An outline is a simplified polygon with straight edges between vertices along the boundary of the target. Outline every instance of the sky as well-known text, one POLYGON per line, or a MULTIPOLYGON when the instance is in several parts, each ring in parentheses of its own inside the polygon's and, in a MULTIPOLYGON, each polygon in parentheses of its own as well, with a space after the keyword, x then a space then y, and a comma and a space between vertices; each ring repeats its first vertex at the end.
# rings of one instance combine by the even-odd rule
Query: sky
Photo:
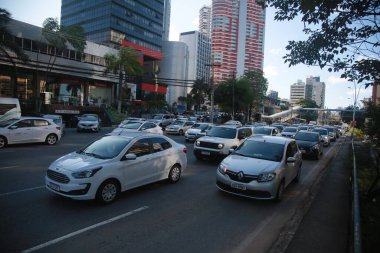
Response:
MULTIPOLYGON (((330 109, 352 105, 354 101, 354 84, 341 78, 339 73, 328 72, 327 69, 321 69, 318 67, 311 67, 304 65, 299 65, 290 67, 284 62, 283 57, 286 53, 286 46, 290 40, 301 40, 306 38, 302 31, 303 23, 298 21, 286 21, 280 22, 274 21, 274 9, 270 8, 266 12, 265 42, 264 44, 264 74, 268 81, 268 90, 273 90, 279 92, 279 97, 289 99, 290 93, 290 86, 300 80, 305 82, 307 77, 312 76, 319 76, 322 82, 326 83, 326 91, 325 106, 330 109)), ((43 22, 46 18, 51 17, 60 19, 61 0, 0 0, 0 7, 9 11, 14 19, 41 27, 43 22)), ((198 28, 199 9, 204 5, 211 5, 212 0, 171 0, 171 10, 170 31, 169 40, 178 41, 180 33, 199 29, 198 28)), ((362 86, 357 86, 358 101, 371 96, 371 87, 366 89, 362 86)))

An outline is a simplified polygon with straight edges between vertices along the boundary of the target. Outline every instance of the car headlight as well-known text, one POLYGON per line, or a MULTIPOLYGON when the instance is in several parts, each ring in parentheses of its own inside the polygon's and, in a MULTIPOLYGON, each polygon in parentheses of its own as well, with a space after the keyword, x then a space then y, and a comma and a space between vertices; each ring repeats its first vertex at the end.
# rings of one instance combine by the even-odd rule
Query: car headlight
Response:
POLYGON ((260 174, 257 179, 258 182, 268 182, 274 180, 274 179, 276 175, 275 173, 266 173, 264 174, 260 174))
POLYGON ((221 163, 218 167, 218 171, 222 174, 223 174, 224 176, 227 171, 228 170, 227 167, 222 164, 221 163))
POLYGON ((218 144, 218 148, 221 149, 224 147, 224 144, 218 144))
POLYGON ((195 142, 196 146, 200 146, 200 141, 197 141, 195 142))
POLYGON ((319 149, 319 145, 317 144, 313 146, 312 149, 316 150, 319 149))
POLYGON ((98 168, 86 170, 72 173, 71 175, 75 178, 79 179, 84 178, 89 178, 96 174, 96 172, 97 172, 103 167, 98 167, 98 168))

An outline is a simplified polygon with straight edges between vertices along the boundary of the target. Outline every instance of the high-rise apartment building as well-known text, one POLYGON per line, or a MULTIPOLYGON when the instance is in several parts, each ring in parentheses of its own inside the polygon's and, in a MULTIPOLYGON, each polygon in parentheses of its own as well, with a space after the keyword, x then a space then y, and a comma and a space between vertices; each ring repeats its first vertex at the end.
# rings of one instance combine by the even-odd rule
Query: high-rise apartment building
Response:
POLYGON ((298 80, 298 82, 290 86, 290 104, 293 105, 297 103, 301 99, 305 99, 305 96, 306 86, 304 82, 300 80, 298 80))
POLYGON ((306 99, 310 99, 316 102, 316 103, 320 108, 324 108, 325 104, 325 91, 326 87, 325 83, 320 81, 320 77, 311 77, 313 76, 306 78, 306 87, 307 93, 306 91, 305 97, 306 99))
POLYGON ((163 28, 163 39, 164 41, 168 41, 169 39, 170 21, 171 5, 171 0, 164 0, 164 12, 163 17, 164 15, 163 28))
POLYGON ((214 68, 214 80, 218 82, 230 77, 232 73, 236 73, 237 77, 241 76, 247 71, 258 69, 263 70, 264 45, 265 11, 255 0, 212 0, 212 51, 214 63, 221 65, 214 68))
POLYGON ((206 5, 202 7, 199 12, 199 32, 206 35, 207 36, 211 37, 211 17, 212 11, 211 6, 206 6, 206 5))
POLYGON ((180 41, 185 43, 189 49, 189 67, 188 76, 189 80, 203 79, 205 83, 208 83, 210 78, 211 50, 211 43, 210 38, 206 35, 197 31, 192 31, 188 32, 180 33, 180 41))

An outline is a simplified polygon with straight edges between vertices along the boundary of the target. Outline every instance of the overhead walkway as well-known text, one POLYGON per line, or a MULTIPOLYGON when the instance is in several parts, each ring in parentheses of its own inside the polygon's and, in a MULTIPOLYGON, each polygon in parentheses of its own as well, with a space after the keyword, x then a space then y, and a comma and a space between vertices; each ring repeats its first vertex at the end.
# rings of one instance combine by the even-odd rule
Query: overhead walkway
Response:
POLYGON ((276 121, 285 122, 291 119, 296 118, 299 116, 299 112, 303 109, 301 106, 296 106, 292 108, 288 110, 287 110, 277 113, 270 115, 262 115, 262 119, 267 120, 276 121))

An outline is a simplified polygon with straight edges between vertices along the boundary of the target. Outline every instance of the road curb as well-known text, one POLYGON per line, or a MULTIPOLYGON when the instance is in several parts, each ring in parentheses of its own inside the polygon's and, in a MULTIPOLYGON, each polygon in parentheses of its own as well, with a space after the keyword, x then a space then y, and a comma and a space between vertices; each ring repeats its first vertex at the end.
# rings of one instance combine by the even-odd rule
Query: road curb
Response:
POLYGON ((306 196, 304 200, 299 204, 294 213, 281 229, 278 238, 274 242, 271 247, 267 252, 270 253, 282 253, 286 251, 304 217, 308 212, 315 198, 319 192, 322 182, 325 177, 330 166, 331 162, 339 153, 341 149, 343 144, 347 144, 346 143, 347 138, 345 137, 344 141, 339 143, 339 146, 335 149, 333 154, 325 161, 320 165, 324 167, 323 168, 316 178, 314 182, 310 187, 306 189, 306 196))

